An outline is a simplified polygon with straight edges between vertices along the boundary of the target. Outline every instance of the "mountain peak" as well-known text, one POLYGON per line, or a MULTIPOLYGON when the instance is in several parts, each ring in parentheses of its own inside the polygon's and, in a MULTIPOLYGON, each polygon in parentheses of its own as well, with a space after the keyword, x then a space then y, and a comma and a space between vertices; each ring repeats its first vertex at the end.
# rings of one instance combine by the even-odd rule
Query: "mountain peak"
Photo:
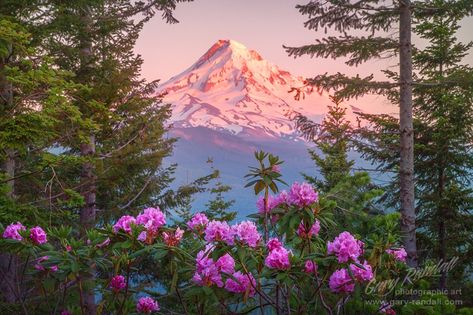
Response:
POLYGON ((194 65, 194 69, 195 68, 199 67, 208 62, 211 62, 217 58, 221 57, 233 60, 258 61, 263 61, 263 59, 256 51, 248 49, 246 46, 239 42, 234 40, 224 39, 220 39, 210 47, 210 49, 203 55, 199 59, 194 65))
POLYGON ((305 84, 303 78, 294 76, 264 59, 255 51, 236 41, 225 39, 216 42, 189 68, 162 85, 157 93, 167 94, 164 100, 172 104, 173 113, 171 119, 175 126, 184 128, 197 127, 204 127, 216 130, 223 130, 238 135, 253 138, 258 136, 285 137, 295 138, 297 133, 294 129, 293 123, 286 115, 292 111, 297 111, 319 120, 326 111, 327 97, 318 95, 318 101, 312 96, 301 102, 295 101, 293 96, 287 92, 293 87, 301 87, 305 84))

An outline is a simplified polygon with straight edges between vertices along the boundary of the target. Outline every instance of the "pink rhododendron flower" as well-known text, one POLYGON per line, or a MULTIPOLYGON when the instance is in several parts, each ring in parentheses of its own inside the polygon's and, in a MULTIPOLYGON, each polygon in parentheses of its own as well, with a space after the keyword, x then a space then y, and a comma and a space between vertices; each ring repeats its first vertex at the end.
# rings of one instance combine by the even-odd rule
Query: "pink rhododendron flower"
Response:
POLYGON ((136 224, 144 226, 147 231, 152 234, 156 234, 159 228, 166 224, 165 214, 158 208, 145 208, 143 212, 138 215, 136 219, 136 224))
POLYGON ((350 264, 350 268, 355 279, 360 282, 366 282, 372 280, 374 275, 373 276, 372 268, 365 260, 361 265, 365 268, 363 269, 359 267, 354 264, 350 264))
POLYGON ((156 312, 160 310, 159 304, 153 299, 150 297, 143 297, 139 299, 139 300, 136 307, 139 313, 150 314, 154 312, 156 312))
POLYGON ((232 256, 227 253, 218 259, 215 264, 219 269, 220 271, 225 273, 230 274, 234 272, 235 262, 232 256))
POLYGON ((63 310, 61 313, 61 315, 72 315, 72 313, 71 312, 67 310, 63 310))
POLYGON ((20 241, 24 238, 19 234, 19 231, 25 231, 26 229, 26 227, 24 226, 19 222, 15 223, 13 223, 7 226, 3 233, 3 238, 8 239, 12 239, 20 241))
POLYGON ((282 190, 275 198, 275 204, 278 206, 289 203, 289 194, 286 190, 282 190))
POLYGON ((279 173, 281 172, 281 168, 280 165, 273 165, 271 169, 273 172, 279 173))
POLYGON ((310 274, 318 272, 317 271, 318 267, 316 263, 311 260, 307 260, 305 263, 304 270, 305 272, 310 274))
POLYGON ((184 230, 183 230, 178 227, 174 232, 163 232, 163 237, 165 242, 167 246, 177 246, 181 240, 183 236, 184 232, 184 230))
POLYGON ((214 220, 212 220, 207 226, 205 230, 205 236, 204 238, 207 242, 222 241, 230 245, 234 245, 234 230, 229 226, 227 222, 223 222, 214 220))
POLYGON ((205 228, 205 227, 209 222, 209 221, 206 215, 202 213, 196 213, 187 223, 188 228, 195 231, 199 231, 199 232, 205 228))
POLYGON ((256 247, 258 243, 261 239, 261 235, 260 235, 254 222, 248 221, 244 221, 234 226, 233 229, 235 231, 236 235, 241 242, 251 247, 256 247))
POLYGON ((299 237, 304 238, 311 238, 312 236, 316 236, 319 234, 320 228, 320 223, 317 219, 314 224, 310 227, 309 231, 307 231, 303 222, 301 220, 301 222, 297 230, 297 233, 299 237))
POLYGON ((230 292, 237 293, 246 293, 248 290, 250 298, 255 295, 256 281, 251 273, 245 274, 239 271, 234 273, 233 274, 233 278, 228 278, 225 283, 225 289, 230 292))
POLYGON ((43 244, 47 242, 47 235, 46 233, 41 227, 37 226, 30 229, 30 238, 34 244, 38 245, 43 244))
POLYGON ((138 241, 145 242, 147 239, 147 233, 146 231, 142 231, 142 233, 141 231, 137 238, 138 241))
POLYGON ((124 215, 117 221, 113 227, 114 232, 117 233, 120 231, 124 231, 126 233, 131 233, 132 231, 132 225, 136 224, 136 219, 132 216, 128 215, 124 215))
POLYGON ((259 213, 264 213, 269 212, 274 209, 277 205, 276 200, 273 196, 269 195, 268 194, 268 199, 266 207, 265 208, 264 196, 260 196, 257 201, 256 205, 259 213))
POLYGON ((402 262, 406 262, 407 254, 407 253, 403 247, 402 247, 398 249, 390 249, 386 250, 386 254, 387 253, 395 258, 395 260, 402 262))
POLYGON ((290 268, 291 264, 289 259, 290 253, 288 250, 283 247, 278 247, 280 248, 275 248, 269 252, 269 253, 265 260, 265 264, 268 268, 273 269, 285 270, 290 268))
POLYGON ((346 269, 341 269, 337 270, 330 276, 329 281, 329 286, 332 292, 339 293, 349 293, 353 291, 355 285, 353 280, 346 269))
POLYGON ((223 283, 221 274, 222 266, 225 271, 233 272, 234 264, 233 258, 227 256, 223 256, 219 258, 218 264, 213 261, 208 255, 213 251, 212 247, 207 246, 205 250, 200 251, 197 255, 196 260, 196 269, 195 273, 193 277, 193 281, 199 285, 204 286, 209 286, 215 285, 219 287, 223 287, 223 283))
MULTIPOLYGON (((48 260, 49 260, 49 256, 42 256, 36 260, 36 262, 34 266, 35 269, 41 271, 46 271, 47 268, 46 267, 42 265, 42 263, 48 260)), ((56 272, 58 270, 58 266, 54 265, 49 268, 52 272, 56 272)))
POLYGON ((66 251, 69 252, 73 249, 72 248, 70 245, 66 245, 66 251))
POLYGON ((356 240, 350 233, 345 231, 341 233, 337 236, 333 242, 328 242, 327 246, 328 254, 335 254, 337 257, 339 262, 342 263, 346 262, 350 259, 357 262, 358 257, 362 254, 363 242, 356 240))
POLYGON ((112 278, 110 282, 110 287, 113 291, 118 292, 126 288, 126 286, 127 286, 125 277, 122 275, 117 275, 113 277, 112 278))
POLYGON ((271 238, 267 243, 268 250, 271 251, 277 248, 281 248, 282 247, 282 243, 276 238, 271 238))
POLYGON ((310 205, 317 201, 318 197, 317 193, 310 184, 306 183, 299 184, 298 182, 294 182, 290 189, 289 196, 289 203, 296 206, 301 207, 309 206, 310 205))

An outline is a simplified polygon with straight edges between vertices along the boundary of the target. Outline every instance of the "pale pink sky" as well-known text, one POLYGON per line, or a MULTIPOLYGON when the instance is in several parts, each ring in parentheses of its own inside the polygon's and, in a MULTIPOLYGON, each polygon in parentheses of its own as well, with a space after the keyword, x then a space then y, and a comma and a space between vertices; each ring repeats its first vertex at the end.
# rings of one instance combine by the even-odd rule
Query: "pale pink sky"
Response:
MULTIPOLYGON (((312 59, 308 57, 296 58, 289 58, 281 45, 296 46, 311 43, 314 39, 324 37, 323 31, 318 33, 304 29, 303 24, 306 18, 295 9, 295 5, 310 2, 306 0, 195 0, 194 2, 178 4, 175 15, 181 23, 171 25, 167 24, 158 16, 154 17, 144 28, 137 43, 136 50, 144 58, 143 75, 147 80, 160 79, 164 82, 171 77, 180 73, 196 61, 215 42, 219 39, 232 39, 240 42, 249 48, 258 51, 265 59, 294 74, 308 77, 326 72, 334 73, 339 71, 345 73, 367 75, 372 73, 379 74, 379 70, 389 65, 396 65, 396 60, 373 61, 358 68, 347 67, 340 59, 312 59)), ((371 112, 390 112, 395 109, 381 98, 374 96, 362 100, 349 102, 371 112)), ((473 22, 471 18, 464 22, 458 37, 463 40, 472 40, 473 22)), ((473 65, 473 54, 465 61, 473 65)))

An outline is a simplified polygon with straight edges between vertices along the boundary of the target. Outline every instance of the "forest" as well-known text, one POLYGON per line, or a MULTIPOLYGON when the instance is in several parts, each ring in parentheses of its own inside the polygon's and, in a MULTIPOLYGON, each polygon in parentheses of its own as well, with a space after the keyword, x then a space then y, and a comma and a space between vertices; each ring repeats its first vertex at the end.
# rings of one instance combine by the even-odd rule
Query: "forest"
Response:
POLYGON ((304 181, 287 181, 283 159, 272 152, 255 150, 246 174, 241 174, 249 200, 257 199, 253 213, 242 218, 229 195, 232 183, 223 182, 220 170, 210 164, 208 173, 180 185, 175 178, 180 165, 171 160, 178 137, 170 137, 172 108, 157 91, 162 82, 143 79, 143 58, 134 50, 141 31, 154 18, 174 26, 179 23, 175 8, 200 0, 0 0, 0 314, 52 314, 56 315, 141 314, 473 314, 473 64, 464 61, 472 53, 473 41, 465 42, 457 36, 464 20, 473 16, 473 0, 303 0, 294 8, 305 28, 324 36, 303 46, 282 46, 288 58, 334 59, 356 69, 373 60, 393 59, 397 66, 383 69, 383 77, 319 72, 287 92, 297 101, 312 93, 330 93, 331 104, 320 123, 296 111, 290 117, 295 129, 308 144, 307 156, 314 169, 301 171, 304 181), (346 102, 377 94, 398 108, 395 115, 358 112, 356 125, 348 120, 346 102), (356 152, 376 169, 376 174, 357 167, 349 152, 356 152), (202 193, 209 197, 204 209, 194 209, 193 200, 202 193), (377 174, 385 174, 383 182, 375 181, 377 174), (423 45, 415 45, 412 38, 420 39, 423 45))

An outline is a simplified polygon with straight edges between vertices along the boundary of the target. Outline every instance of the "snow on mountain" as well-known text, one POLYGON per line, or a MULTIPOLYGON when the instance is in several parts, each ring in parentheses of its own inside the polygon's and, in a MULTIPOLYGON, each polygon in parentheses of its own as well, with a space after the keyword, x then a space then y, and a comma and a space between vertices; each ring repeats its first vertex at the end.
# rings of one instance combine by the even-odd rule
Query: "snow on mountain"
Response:
POLYGON ((294 124, 288 117, 288 113, 295 111, 300 112, 319 122, 327 110, 327 106, 330 102, 327 96, 314 93, 306 96, 305 100, 299 101, 294 100, 294 94, 287 93, 293 87, 303 87, 305 80, 301 77, 297 77, 262 58, 258 53, 233 40, 219 40, 195 63, 185 71, 169 80, 159 88, 158 93, 165 94, 164 101, 172 104, 173 113, 171 121, 176 128, 204 127, 220 131, 226 131, 240 137, 252 139, 263 137, 283 138, 296 139, 297 133, 294 129, 294 124))

